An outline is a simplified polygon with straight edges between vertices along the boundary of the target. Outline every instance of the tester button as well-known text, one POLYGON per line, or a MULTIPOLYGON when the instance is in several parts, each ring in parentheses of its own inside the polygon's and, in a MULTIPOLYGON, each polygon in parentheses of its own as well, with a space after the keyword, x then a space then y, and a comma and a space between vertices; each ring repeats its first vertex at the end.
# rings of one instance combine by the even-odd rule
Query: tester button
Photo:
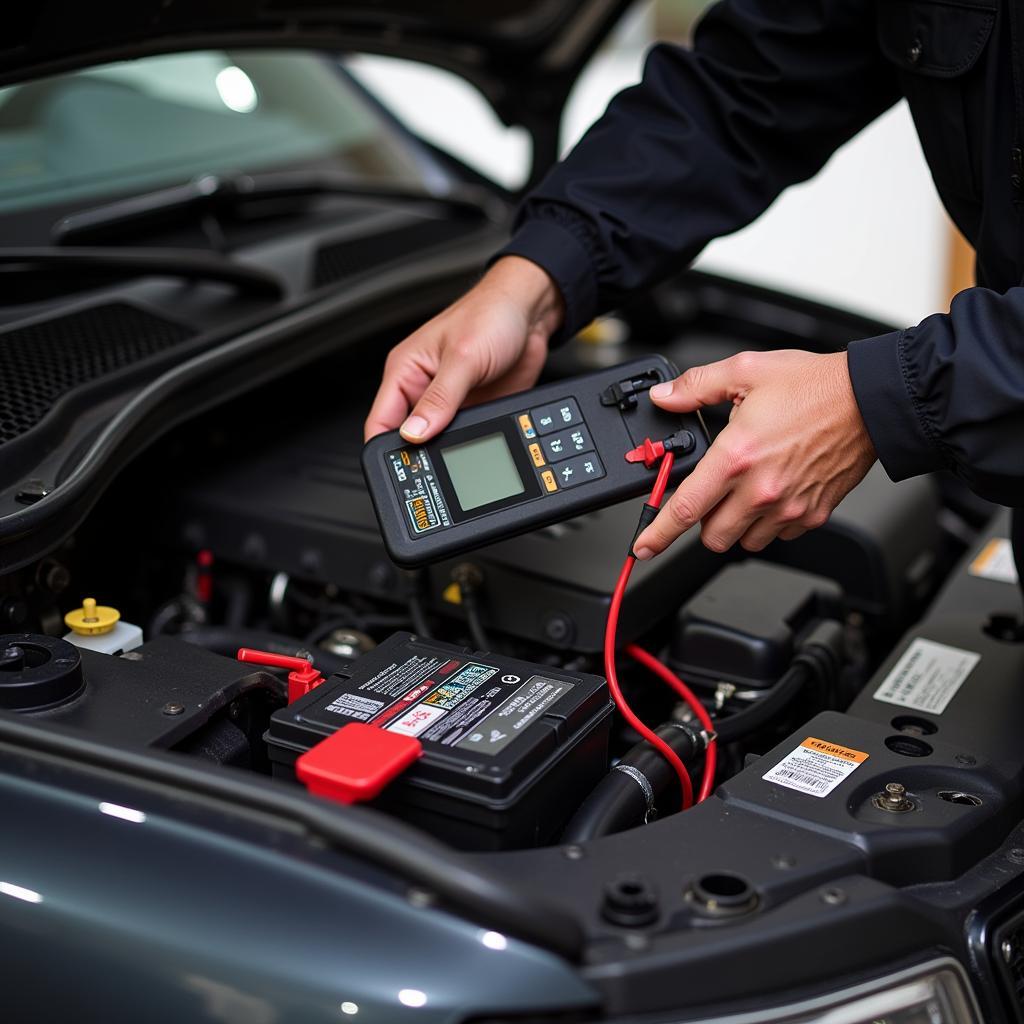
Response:
POLYGON ((531 410, 533 422, 539 435, 544 435, 567 427, 579 425, 583 422, 577 403, 574 399, 569 398, 531 410))
POLYGON ((529 415, 525 413, 518 415, 518 420, 522 433, 527 439, 531 439, 537 436, 529 415))
POLYGON ((545 459, 540 447, 536 442, 529 445, 529 451, 532 459, 535 466, 539 468, 545 466, 545 459))
POLYGON ((547 492, 554 492, 558 490, 558 485, 551 470, 545 470, 540 474, 547 492))
POLYGON ((556 468, 559 485, 563 488, 570 488, 584 483, 590 480, 601 478, 605 475, 604 468, 596 454, 577 456, 558 464, 556 468))
POLYGON ((594 446, 584 426, 563 430, 556 434, 546 436, 543 440, 543 448, 549 462, 557 462, 575 455, 582 454, 593 450, 594 446))

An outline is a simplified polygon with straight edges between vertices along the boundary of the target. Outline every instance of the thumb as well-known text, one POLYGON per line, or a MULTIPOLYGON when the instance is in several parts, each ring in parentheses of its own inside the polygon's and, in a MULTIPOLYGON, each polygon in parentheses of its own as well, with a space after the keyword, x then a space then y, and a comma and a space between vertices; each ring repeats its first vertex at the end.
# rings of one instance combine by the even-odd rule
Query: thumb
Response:
POLYGON ((401 435, 408 441, 415 443, 425 442, 443 430, 451 421, 471 390, 480 382, 481 375, 474 360, 458 358, 450 348, 443 358, 436 375, 424 391, 400 428, 401 435))
POLYGON ((692 412, 702 407, 743 398, 749 391, 752 383, 750 362, 756 353, 742 353, 717 362, 690 368, 674 380, 656 385, 650 389, 651 400, 658 406, 668 411, 681 412, 692 412))

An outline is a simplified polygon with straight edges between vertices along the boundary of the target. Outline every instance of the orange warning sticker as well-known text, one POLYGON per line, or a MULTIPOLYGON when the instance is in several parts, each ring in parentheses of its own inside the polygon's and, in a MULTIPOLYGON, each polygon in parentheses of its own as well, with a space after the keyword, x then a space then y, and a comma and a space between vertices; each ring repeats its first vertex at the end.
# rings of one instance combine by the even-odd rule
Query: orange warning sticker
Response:
POLYGON ((761 778, 766 781, 817 797, 824 797, 828 795, 869 757, 868 753, 849 748, 839 744, 809 736, 803 742, 761 778))
POLYGON ((866 753, 815 738, 809 737, 802 742, 801 746, 817 751, 858 763, 865 761, 870 756, 866 753))

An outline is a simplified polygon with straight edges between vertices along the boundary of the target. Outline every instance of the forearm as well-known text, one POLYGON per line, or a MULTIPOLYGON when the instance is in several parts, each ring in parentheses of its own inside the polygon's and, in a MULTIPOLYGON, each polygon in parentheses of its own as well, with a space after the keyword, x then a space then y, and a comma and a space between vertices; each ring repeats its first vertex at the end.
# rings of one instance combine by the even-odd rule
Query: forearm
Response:
POLYGON ((652 49, 641 84, 620 94, 577 146, 524 202, 511 244, 504 250, 539 262, 558 283, 566 302, 566 330, 573 331, 629 292, 645 286, 692 260, 709 240, 736 230, 760 214, 787 185, 813 175, 839 145, 894 101, 898 94, 892 73, 875 50, 872 5, 864 0, 812 0, 780 6, 773 0, 728 0, 713 7, 698 29, 693 51, 670 45, 652 49))
POLYGON ((972 287, 955 298, 949 313, 930 316, 914 328, 851 344, 848 354, 851 378, 857 401, 883 466, 894 481, 939 468, 949 468, 981 497, 1004 505, 1024 506, 1024 341, 1024 288, 1013 288, 1004 294, 972 287))

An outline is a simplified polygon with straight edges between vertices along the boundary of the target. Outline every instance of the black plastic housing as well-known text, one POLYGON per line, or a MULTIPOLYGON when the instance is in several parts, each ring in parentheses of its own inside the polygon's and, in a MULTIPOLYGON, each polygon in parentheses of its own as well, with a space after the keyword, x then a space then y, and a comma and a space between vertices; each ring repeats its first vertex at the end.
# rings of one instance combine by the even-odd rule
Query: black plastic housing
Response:
POLYGON ((813 623, 823 618, 840 618, 843 593, 838 585, 826 578, 754 560, 725 567, 679 610, 670 647, 671 666, 686 679, 721 681, 759 689, 773 685, 790 665, 800 639, 813 623))

